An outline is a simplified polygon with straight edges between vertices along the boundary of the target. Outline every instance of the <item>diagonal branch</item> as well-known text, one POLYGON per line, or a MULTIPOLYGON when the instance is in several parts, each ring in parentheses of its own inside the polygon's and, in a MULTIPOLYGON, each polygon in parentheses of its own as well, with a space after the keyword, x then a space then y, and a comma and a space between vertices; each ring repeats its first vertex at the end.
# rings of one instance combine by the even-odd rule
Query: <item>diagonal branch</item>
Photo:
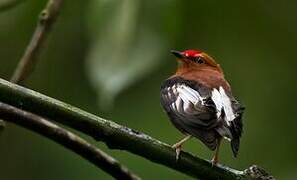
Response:
POLYGON ((27 48, 16 69, 11 79, 12 82, 16 83, 20 83, 27 78, 33 70, 34 67, 37 61, 37 57, 40 53, 42 45, 45 43, 46 38, 50 31, 50 30, 58 15, 63 2, 63 0, 49 0, 44 10, 41 12, 37 26, 29 44, 28 44, 27 48))
POLYGON ((86 159, 115 178, 120 179, 125 179, 136 180, 141 179, 135 175, 122 165, 116 160, 83 139, 72 133, 56 125, 41 117, 31 113, 27 112, 6 104, 0 102, 0 117, 5 120, 16 124, 36 132, 46 137, 51 139, 56 142, 73 151, 86 159))
POLYGON ((175 159, 175 151, 168 145, 142 133, 99 117, 67 104, 39 93, 0 79, 0 101, 23 109, 53 120, 89 135, 96 139, 96 140, 105 142, 109 148, 125 150, 143 157, 156 163, 161 164, 193 177, 208 180, 220 179, 221 180, 231 180, 260 179, 259 176, 248 176, 250 171, 240 171, 223 166, 212 166, 210 162, 194 156, 188 153, 182 152, 177 163, 175 159))

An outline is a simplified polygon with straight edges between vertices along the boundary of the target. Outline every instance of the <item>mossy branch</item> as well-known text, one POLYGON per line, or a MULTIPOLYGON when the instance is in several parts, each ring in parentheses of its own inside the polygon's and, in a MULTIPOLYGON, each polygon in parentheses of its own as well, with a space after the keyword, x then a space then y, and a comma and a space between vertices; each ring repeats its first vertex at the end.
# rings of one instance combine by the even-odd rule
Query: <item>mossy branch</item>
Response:
POLYGON ((175 155, 175 151, 168 145, 140 132, 120 125, 108 120, 99 117, 75 107, 26 88, 13 84, 0 78, 0 101, 25 110, 46 118, 54 120, 62 124, 89 135, 99 141, 103 141, 110 149, 116 149, 125 150, 138 155, 156 163, 161 164, 193 177, 208 180, 229 180, 262 179, 273 178, 260 168, 253 166, 247 170, 241 171, 230 168, 222 165, 212 167, 210 162, 199 158, 185 152, 181 152, 180 159, 176 163, 175 155))

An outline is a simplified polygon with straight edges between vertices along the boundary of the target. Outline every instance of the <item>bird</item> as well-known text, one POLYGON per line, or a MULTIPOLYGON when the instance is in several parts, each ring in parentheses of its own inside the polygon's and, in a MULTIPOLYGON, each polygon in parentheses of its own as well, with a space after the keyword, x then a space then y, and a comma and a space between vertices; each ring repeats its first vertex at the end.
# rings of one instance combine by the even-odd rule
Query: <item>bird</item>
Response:
POLYGON ((160 95, 161 104, 168 116, 171 122, 185 137, 171 147, 176 150, 176 160, 178 160, 183 144, 193 137, 198 139, 211 150, 215 152, 211 160, 212 165, 217 165, 219 157, 219 149, 223 138, 230 142, 233 156, 237 157, 239 149, 243 128, 242 116, 245 108, 241 104, 232 94, 231 88, 224 76, 223 70, 217 62, 209 55, 199 50, 189 50, 181 51, 171 50, 171 52, 176 58, 178 62, 176 73, 164 81, 161 86, 160 95))

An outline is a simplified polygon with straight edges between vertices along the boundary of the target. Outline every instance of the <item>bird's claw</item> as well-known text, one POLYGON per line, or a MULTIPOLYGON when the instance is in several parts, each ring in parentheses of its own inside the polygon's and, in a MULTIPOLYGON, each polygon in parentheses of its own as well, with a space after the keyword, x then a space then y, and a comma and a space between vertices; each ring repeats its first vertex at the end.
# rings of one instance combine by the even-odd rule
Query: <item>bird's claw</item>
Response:
POLYGON ((178 144, 174 144, 172 147, 174 150, 175 148, 176 154, 176 161, 178 161, 179 157, 182 147, 181 145, 177 143, 178 144))
POLYGON ((181 150, 181 147, 175 149, 176 151, 176 161, 178 161, 181 150))
POLYGON ((215 157, 213 157, 211 161, 212 167, 218 164, 218 159, 215 157))

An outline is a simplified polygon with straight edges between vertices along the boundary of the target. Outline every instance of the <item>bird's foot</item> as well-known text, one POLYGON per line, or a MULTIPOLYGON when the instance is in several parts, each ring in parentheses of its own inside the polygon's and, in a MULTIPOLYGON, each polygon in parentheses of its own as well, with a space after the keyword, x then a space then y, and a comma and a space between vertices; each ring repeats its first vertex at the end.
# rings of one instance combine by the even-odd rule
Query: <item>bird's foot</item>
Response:
POLYGON ((211 161, 212 165, 212 167, 218 164, 219 154, 219 149, 221 142, 221 138, 217 139, 217 144, 214 155, 211 161))
POLYGON ((214 156, 211 161, 212 167, 218 164, 218 157, 214 156))
POLYGON ((187 135, 187 136, 178 142, 173 145, 172 146, 173 150, 174 148, 176 152, 176 161, 178 161, 179 157, 182 147, 183 143, 184 143, 189 139, 191 138, 191 135, 187 135))
POLYGON ((179 157, 182 147, 183 146, 179 143, 177 143, 171 146, 173 147, 171 148, 175 149, 176 153, 176 161, 178 161, 179 157))

